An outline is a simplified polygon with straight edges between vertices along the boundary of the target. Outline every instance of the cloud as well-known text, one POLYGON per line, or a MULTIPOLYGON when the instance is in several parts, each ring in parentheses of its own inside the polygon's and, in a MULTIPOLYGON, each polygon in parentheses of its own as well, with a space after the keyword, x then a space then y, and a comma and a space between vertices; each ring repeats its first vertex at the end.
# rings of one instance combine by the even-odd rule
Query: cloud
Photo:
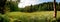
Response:
POLYGON ((24 7, 32 4, 37 4, 38 0, 21 0, 21 1, 18 6, 20 7, 24 7))
POLYGON ((32 5, 37 4, 44 2, 48 2, 53 0, 21 0, 21 1, 18 5, 18 7, 23 8, 26 6, 28 6, 32 4, 32 5))

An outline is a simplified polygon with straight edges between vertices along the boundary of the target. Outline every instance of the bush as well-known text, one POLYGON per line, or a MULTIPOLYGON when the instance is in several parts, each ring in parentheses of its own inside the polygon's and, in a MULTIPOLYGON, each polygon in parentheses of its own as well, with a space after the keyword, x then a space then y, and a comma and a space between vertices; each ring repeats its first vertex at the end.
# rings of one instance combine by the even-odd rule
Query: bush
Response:
POLYGON ((2 15, 0 13, 0 22, 9 22, 9 20, 8 16, 2 15))

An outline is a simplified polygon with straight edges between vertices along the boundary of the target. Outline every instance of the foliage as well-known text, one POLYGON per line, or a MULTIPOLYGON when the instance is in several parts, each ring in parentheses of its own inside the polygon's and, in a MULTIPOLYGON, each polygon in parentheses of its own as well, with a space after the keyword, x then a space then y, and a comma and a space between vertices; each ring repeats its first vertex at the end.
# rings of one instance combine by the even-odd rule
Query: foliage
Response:
POLYGON ((18 11, 19 10, 18 6, 18 2, 20 2, 20 0, 13 1, 11 0, 7 1, 9 0, 0 0, 0 13, 4 14, 5 13, 8 11, 18 11))
POLYGON ((5 6, 4 8, 6 1, 7 0, 0 0, 0 13, 4 14, 5 12, 5 6))
POLYGON ((0 14, 0 22, 9 22, 10 21, 8 16, 0 14))
POLYGON ((18 11, 19 10, 18 5, 18 3, 16 2, 11 2, 7 1, 7 5, 10 9, 10 11, 18 11))
MULTIPOLYGON (((53 3, 54 2, 45 2, 43 3, 34 5, 28 6, 25 7, 23 11, 26 12, 30 12, 41 11, 53 11, 54 10, 53 3)), ((56 4, 56 7, 58 11, 60 10, 60 6, 57 2, 56 4)))

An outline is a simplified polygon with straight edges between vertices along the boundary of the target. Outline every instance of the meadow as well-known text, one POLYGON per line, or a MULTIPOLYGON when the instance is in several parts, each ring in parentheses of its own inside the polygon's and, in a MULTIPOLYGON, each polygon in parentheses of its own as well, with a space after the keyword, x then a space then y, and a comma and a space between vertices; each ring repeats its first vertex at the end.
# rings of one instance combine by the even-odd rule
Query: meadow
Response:
MULTIPOLYGON (((40 12, 34 12, 30 13, 24 12, 9 12, 3 15, 0 15, 4 18, 4 22, 48 22, 48 21, 52 22, 54 17, 54 12, 52 11, 42 11, 40 12)), ((60 11, 57 11, 57 19, 60 18, 60 11)))

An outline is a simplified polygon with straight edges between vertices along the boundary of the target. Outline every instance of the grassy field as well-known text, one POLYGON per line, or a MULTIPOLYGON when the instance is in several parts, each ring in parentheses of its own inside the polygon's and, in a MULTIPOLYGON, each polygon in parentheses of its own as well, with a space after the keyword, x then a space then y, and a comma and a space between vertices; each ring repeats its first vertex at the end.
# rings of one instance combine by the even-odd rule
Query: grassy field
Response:
MULTIPOLYGON (((40 12, 36 12, 30 13, 18 12, 10 12, 5 14, 4 17, 6 19, 10 21, 8 22, 47 22, 48 20, 52 21, 52 20, 54 16, 53 17, 54 12, 52 11, 42 11, 40 12)), ((60 11, 57 11, 57 18, 59 18, 60 16, 60 11)))

